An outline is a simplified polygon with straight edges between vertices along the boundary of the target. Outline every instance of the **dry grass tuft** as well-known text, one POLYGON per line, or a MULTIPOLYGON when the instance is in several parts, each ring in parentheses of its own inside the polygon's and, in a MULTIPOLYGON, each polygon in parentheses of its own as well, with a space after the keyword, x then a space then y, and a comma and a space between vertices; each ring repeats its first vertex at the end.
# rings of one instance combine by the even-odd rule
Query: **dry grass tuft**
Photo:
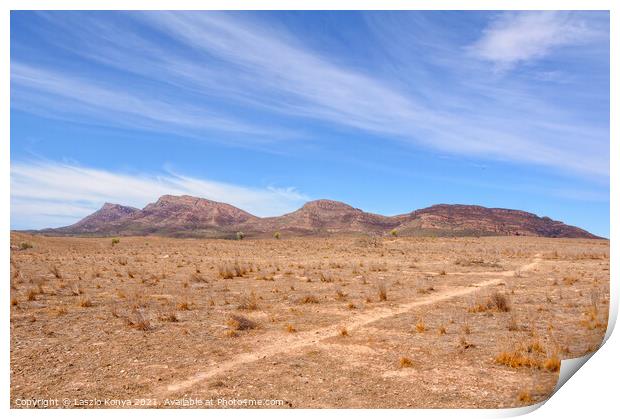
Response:
POLYGON ((336 300, 341 301, 346 299, 347 298, 347 294, 339 288, 337 289, 336 290, 336 300))
POLYGON ((241 331, 255 329, 258 327, 258 324, 252 320, 244 316, 232 314, 226 324, 233 330, 241 331))
POLYGON ((285 330, 289 333, 293 333, 297 332, 297 330, 293 325, 289 324, 287 324, 285 328, 285 330))
POLYGON ((230 338, 238 337, 239 335, 237 331, 230 329, 226 331, 225 334, 228 337, 232 337, 230 338))
POLYGON ((27 300, 30 301, 35 301, 38 294, 38 290, 34 288, 32 288, 28 290, 27 295, 27 300))
POLYGON ((231 279, 237 277, 242 277, 249 272, 253 271, 253 268, 244 263, 241 263, 237 261, 232 262, 224 262, 218 266, 218 272, 220 277, 224 279, 231 279))
POLYGON ((134 309, 131 313, 126 319, 128 325, 139 330, 144 331, 149 331, 153 329, 153 328, 148 317, 143 310, 139 309, 134 309))
POLYGON ((377 285, 377 292, 379 300, 380 301, 387 301, 387 291, 385 283, 382 282, 377 285))
POLYGON ((342 327, 339 332, 339 335, 343 337, 345 337, 349 336, 349 334, 348 330, 344 327, 342 327))
POLYGON ((177 308, 182 311, 190 311, 191 309, 191 305, 190 301, 186 300, 183 300, 177 304, 177 308))
POLYGON ((578 282, 578 278, 577 278, 573 276, 568 276, 563 278, 563 283, 566 285, 571 286, 578 282))
POLYGON ((413 366, 413 362, 410 358, 406 357, 401 357, 399 360, 399 364, 400 368, 412 368, 413 366))
POLYGON ((318 298, 316 296, 312 295, 307 295, 302 297, 297 300, 298 304, 318 304, 319 302, 318 298))
POLYGON ((329 283, 335 282, 334 281, 334 279, 332 275, 328 273, 324 273, 322 270, 319 274, 319 276, 320 282, 329 283))
POLYGON ((79 306, 82 307, 86 308, 87 307, 92 307, 93 304, 90 298, 88 297, 84 297, 80 299, 79 306))
POLYGON ((422 333, 426 331, 426 327, 423 319, 419 319, 415 326, 416 330, 418 333, 422 333))
POLYGON ((257 298, 253 290, 249 295, 245 294, 241 296, 237 309, 242 310, 253 311, 259 309, 257 298))
POLYGON ((52 273, 56 279, 60 279, 62 278, 62 274, 60 271, 60 270, 57 265, 51 265, 49 269, 50 271, 50 273, 52 273))
POLYGON ((486 301, 482 302, 477 302, 472 306, 467 309, 471 313, 475 313, 491 311, 502 312, 509 312, 511 309, 509 301, 508 296, 499 292, 495 292, 487 297, 486 301))
POLYGON ((190 277, 191 281, 199 283, 207 283, 209 282, 207 278, 199 272, 195 272, 190 275, 190 277))
POLYGON ((519 393, 518 398, 519 401, 528 404, 533 402, 531 401, 533 401, 529 391, 525 390, 523 390, 519 393))
POLYGON ((531 368, 540 368, 541 364, 541 361, 519 350, 508 352, 502 352, 495 358, 495 362, 499 364, 508 366, 512 368, 528 367, 531 368))
POLYGON ((559 371, 561 366, 561 362, 559 358, 554 354, 552 356, 548 358, 544 361, 543 366, 546 370, 554 372, 559 371))
POLYGON ((59 306, 61 307, 57 307, 55 310, 56 315, 59 317, 68 313, 68 310, 63 306, 59 306))
POLYGON ((508 321, 507 328, 510 331, 519 331, 520 329, 516 318, 514 315, 510 317, 508 321))
POLYGON ((474 348, 477 346, 467 341, 464 336, 461 336, 459 343, 459 345, 462 349, 466 350, 467 349, 474 348))
POLYGON ((158 317, 159 321, 172 322, 177 322, 180 320, 179 319, 176 312, 171 308, 167 309, 169 310, 161 311, 158 317))
POLYGON ((77 282, 73 282, 70 288, 72 295, 77 296, 81 295, 83 292, 80 286, 77 282))

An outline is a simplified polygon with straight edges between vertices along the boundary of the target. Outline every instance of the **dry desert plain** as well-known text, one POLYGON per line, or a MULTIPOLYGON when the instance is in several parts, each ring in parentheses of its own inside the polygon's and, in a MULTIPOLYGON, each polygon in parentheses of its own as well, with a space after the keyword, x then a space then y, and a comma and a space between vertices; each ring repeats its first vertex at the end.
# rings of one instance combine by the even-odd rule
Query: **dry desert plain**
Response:
POLYGON ((157 407, 180 398, 281 400, 276 407, 313 408, 490 408, 524 406, 547 399, 557 382, 560 359, 582 356, 600 346, 606 329, 609 303, 609 241, 600 240, 511 237, 458 238, 355 237, 224 240, 176 239, 152 237, 90 238, 57 238, 11 233, 11 406, 18 399, 139 399, 157 407))

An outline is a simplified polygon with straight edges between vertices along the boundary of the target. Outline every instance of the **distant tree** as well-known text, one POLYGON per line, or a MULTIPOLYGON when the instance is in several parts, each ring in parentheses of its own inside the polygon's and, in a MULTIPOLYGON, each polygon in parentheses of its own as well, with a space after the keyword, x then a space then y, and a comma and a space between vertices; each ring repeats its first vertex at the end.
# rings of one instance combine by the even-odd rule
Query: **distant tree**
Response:
POLYGON ((274 236, 275 239, 280 239, 280 232, 275 232, 273 236, 274 236))
POLYGON ((239 232, 236 233, 236 236, 237 240, 243 240, 244 236, 245 237, 244 233, 239 231, 239 232))
POLYGON ((398 231, 396 229, 392 229, 390 233, 393 237, 397 237, 398 235, 398 231))

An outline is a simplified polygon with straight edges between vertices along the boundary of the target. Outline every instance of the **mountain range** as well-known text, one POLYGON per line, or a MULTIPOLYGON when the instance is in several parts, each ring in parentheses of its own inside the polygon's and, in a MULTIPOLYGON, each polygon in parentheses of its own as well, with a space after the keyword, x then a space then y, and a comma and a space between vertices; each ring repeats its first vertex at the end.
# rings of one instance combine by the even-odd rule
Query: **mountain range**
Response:
POLYGON ((197 197, 165 195, 141 209, 117 204, 106 203, 99 210, 70 226, 40 230, 36 233, 58 236, 109 236, 154 235, 177 237, 196 237, 235 238, 240 231, 247 237, 272 237, 277 231, 282 236, 332 235, 337 234, 420 236, 532 236, 574 238, 599 238, 585 230, 527 212, 512 209, 490 208, 473 205, 455 205, 441 204, 413 211, 403 215, 387 216, 365 212, 341 202, 323 199, 308 202, 296 211, 276 217, 258 217, 231 205, 197 197))

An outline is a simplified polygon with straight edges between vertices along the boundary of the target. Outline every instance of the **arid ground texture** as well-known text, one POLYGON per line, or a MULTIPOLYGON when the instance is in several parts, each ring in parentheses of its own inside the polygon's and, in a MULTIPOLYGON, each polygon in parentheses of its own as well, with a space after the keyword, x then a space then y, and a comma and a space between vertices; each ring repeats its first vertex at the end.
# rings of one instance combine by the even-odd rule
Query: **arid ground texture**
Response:
POLYGON ((609 240, 523 237, 440 238, 422 237, 287 237, 253 240, 181 239, 150 237, 92 238, 48 237, 11 233, 11 405, 17 398, 122 399, 146 399, 155 401, 151 406, 166 407, 165 401, 185 398, 282 400, 281 408, 493 408, 523 406, 549 397, 557 381, 561 359, 579 357, 598 348, 606 331, 609 302, 609 240))

